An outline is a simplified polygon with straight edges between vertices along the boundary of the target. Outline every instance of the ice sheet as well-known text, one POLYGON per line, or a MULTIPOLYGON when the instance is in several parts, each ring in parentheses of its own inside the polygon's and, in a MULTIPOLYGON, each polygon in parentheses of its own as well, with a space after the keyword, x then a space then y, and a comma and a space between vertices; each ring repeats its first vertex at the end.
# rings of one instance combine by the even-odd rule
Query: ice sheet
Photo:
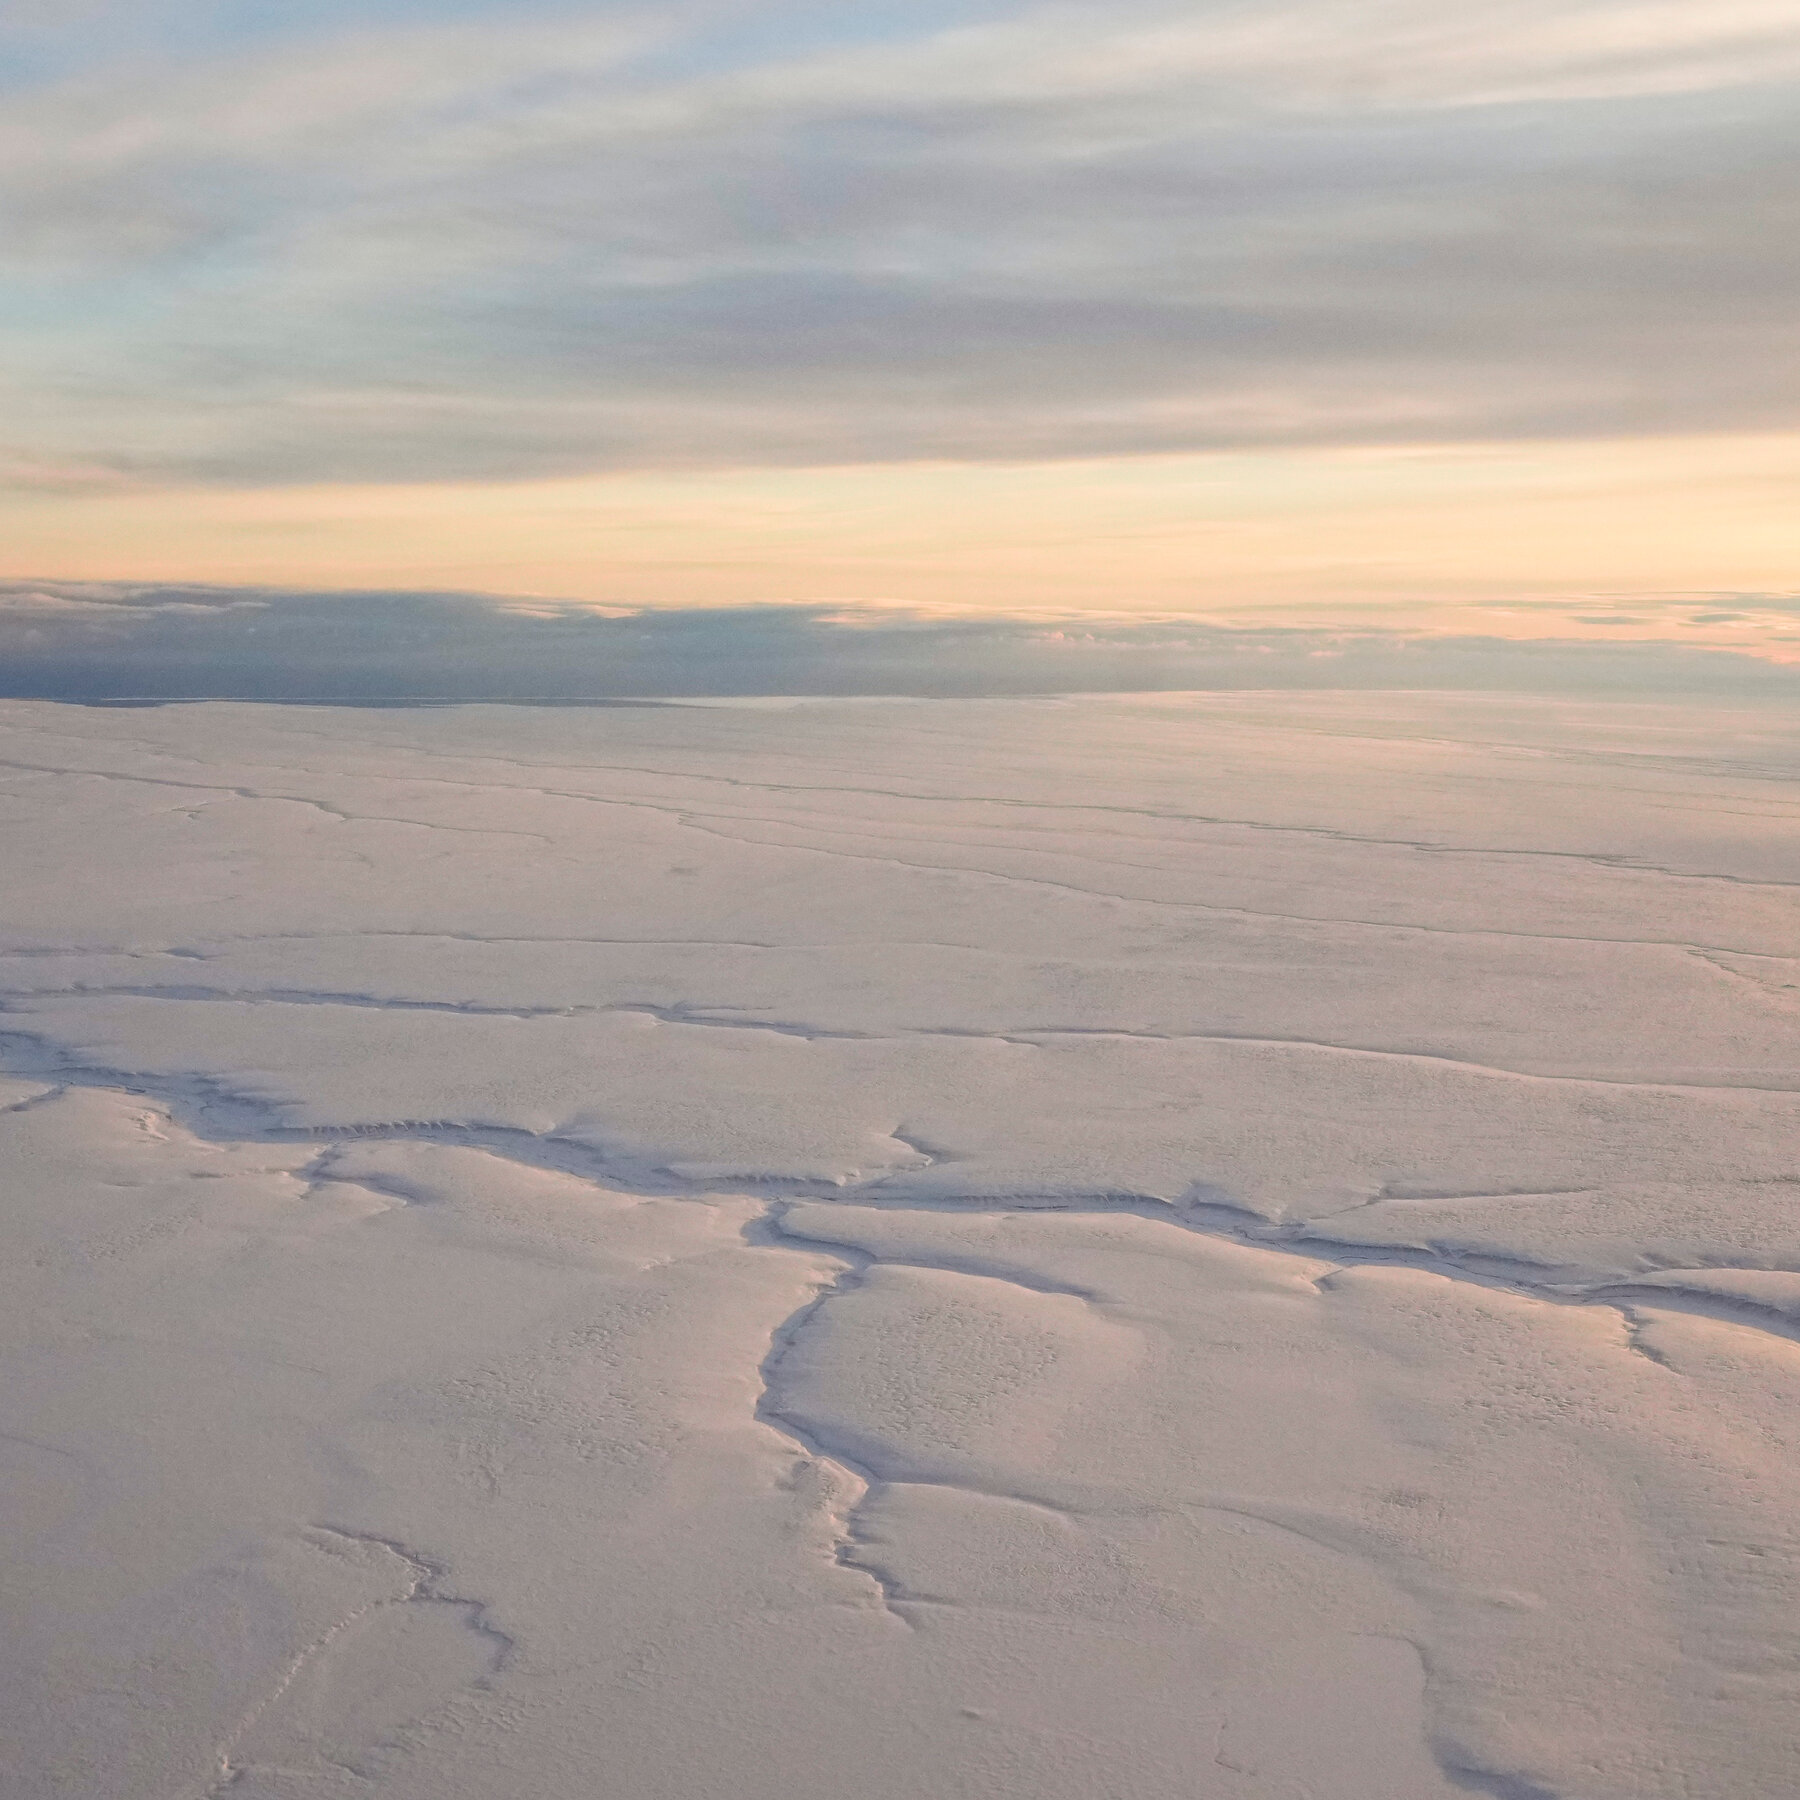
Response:
POLYGON ((0 1088, 0 1480, 7 1621, 0 1667, 19 1795, 331 1797, 989 1797, 1785 1796, 1797 1763, 1794 1498, 1800 1487, 1799 725, 1776 708, 1324 694, 560 709, 0 708, 5 1083, 0 1088))

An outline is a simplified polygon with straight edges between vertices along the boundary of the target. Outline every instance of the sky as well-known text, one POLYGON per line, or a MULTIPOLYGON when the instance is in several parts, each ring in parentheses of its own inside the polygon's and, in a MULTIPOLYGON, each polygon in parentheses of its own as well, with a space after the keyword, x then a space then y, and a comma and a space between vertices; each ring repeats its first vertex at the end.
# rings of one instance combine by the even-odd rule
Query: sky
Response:
POLYGON ((614 608, 859 607, 989 616, 1195 619, 1227 630, 1346 629, 1645 642, 1800 662, 1800 6, 1785 0, 1132 0, 1048 5, 1002 0, 681 0, 650 7, 469 0, 0 0, 0 573, 21 593, 78 598, 80 583, 542 595, 614 608))

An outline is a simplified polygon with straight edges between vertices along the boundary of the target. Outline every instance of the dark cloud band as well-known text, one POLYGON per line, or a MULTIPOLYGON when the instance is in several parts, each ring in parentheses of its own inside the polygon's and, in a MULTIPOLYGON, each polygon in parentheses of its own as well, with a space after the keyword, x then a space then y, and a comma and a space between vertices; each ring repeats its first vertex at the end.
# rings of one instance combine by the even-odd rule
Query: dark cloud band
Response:
POLYGON ((572 604, 511 602, 470 594, 395 592, 343 593, 57 583, 0 587, 0 696, 89 702, 202 698, 390 704, 457 700, 586 701, 767 695, 994 695, 1092 691, 1287 688, 1390 688, 1800 697, 1800 669, 1742 655, 1649 642, 1516 641, 1367 630, 1235 629, 1184 620, 949 618, 807 605, 602 613, 572 604))

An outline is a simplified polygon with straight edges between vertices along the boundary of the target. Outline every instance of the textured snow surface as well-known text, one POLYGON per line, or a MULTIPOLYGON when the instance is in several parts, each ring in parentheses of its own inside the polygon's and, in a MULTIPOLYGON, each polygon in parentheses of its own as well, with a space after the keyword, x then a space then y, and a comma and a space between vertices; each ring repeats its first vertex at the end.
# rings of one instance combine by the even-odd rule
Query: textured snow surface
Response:
POLYGON ((0 704, 0 1577, 8 1800, 1211 1800, 1776 1800, 1792 1794, 1800 1746, 1800 721, 1775 709, 1362 693, 421 711, 0 704))

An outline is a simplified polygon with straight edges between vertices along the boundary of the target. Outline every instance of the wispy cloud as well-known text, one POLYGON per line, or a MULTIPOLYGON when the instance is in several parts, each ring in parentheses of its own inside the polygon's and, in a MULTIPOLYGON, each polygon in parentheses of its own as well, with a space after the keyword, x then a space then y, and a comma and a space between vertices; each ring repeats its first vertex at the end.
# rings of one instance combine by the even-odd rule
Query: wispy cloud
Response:
POLYGON ((0 387, 11 466, 110 470, 152 480, 483 479, 616 467, 1066 456, 1243 445, 1576 436, 1770 427, 1791 422, 1800 375, 1790 312, 1800 268, 1800 20, 1789 0, 1492 0, 1455 10, 1417 0, 980 7, 972 1, 851 28, 841 9, 765 7, 752 35, 741 7, 482 7, 291 11, 274 37, 218 28, 109 56, 106 9, 25 35, 53 47, 0 111, 0 321, 15 352, 0 387))

